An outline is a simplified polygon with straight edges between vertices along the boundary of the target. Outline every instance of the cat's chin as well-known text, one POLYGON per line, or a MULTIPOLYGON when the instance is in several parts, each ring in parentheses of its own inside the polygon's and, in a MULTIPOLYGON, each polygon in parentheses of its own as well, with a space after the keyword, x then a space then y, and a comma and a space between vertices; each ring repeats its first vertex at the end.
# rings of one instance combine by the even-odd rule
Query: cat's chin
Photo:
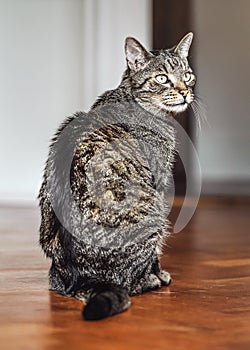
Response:
POLYGON ((175 115, 183 112, 187 109, 189 104, 187 103, 180 103, 182 104, 170 105, 165 105, 164 108, 160 108, 162 109, 162 111, 175 115))
POLYGON ((175 115, 183 112, 188 108, 189 104, 188 102, 183 103, 168 105, 161 102, 156 105, 141 103, 141 101, 137 101, 144 109, 151 113, 156 114, 160 114, 163 116, 166 114, 175 115))
POLYGON ((185 111, 188 107, 188 103, 181 103, 181 104, 170 106, 168 109, 169 112, 176 114, 185 112, 185 111))

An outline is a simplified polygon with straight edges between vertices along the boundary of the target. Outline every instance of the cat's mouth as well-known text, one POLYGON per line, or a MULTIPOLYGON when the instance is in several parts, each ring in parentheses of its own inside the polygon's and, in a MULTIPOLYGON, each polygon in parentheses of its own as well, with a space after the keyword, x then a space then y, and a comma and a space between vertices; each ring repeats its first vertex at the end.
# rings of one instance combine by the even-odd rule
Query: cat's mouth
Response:
POLYGON ((167 104, 166 106, 169 110, 170 112, 179 113, 184 112, 193 101, 193 94, 190 94, 190 93, 186 95, 188 96, 184 96, 182 101, 176 102, 178 103, 167 104))
POLYGON ((188 105, 188 104, 185 100, 184 102, 172 104, 170 104, 168 105, 172 107, 179 106, 188 105))

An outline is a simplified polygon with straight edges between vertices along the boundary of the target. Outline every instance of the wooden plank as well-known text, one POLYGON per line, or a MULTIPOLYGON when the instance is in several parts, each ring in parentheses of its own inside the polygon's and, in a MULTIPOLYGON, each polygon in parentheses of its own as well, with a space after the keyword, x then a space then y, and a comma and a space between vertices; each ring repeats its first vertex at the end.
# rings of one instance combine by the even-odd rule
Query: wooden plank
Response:
POLYGON ((0 208, 0 350, 15 349, 44 349, 48 350, 59 349, 109 350, 172 349, 225 349, 230 350, 250 348, 250 274, 249 255, 250 237, 248 228, 250 223, 249 215, 250 205, 231 206, 227 201, 213 207, 210 199, 208 208, 204 204, 199 207, 193 220, 180 234, 174 235, 168 240, 166 251, 162 258, 162 265, 172 273, 173 281, 172 286, 132 298, 132 308, 122 314, 97 322, 86 322, 81 319, 82 302, 62 296, 47 290, 47 274, 49 263, 43 256, 37 244, 39 219, 38 210, 34 208, 0 208))

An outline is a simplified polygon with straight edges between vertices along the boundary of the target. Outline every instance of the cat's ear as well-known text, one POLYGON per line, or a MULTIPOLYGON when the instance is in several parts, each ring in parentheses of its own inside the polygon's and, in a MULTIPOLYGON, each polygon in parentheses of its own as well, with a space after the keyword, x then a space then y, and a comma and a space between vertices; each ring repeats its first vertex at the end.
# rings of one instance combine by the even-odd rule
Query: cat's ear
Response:
POLYGON ((187 58, 188 56, 189 51, 193 38, 193 33, 191 32, 182 38, 182 39, 178 44, 175 49, 174 51, 179 54, 179 56, 183 58, 187 58))
POLYGON ((127 37, 125 41, 125 52, 128 65, 130 69, 136 71, 145 67, 145 66, 149 60, 150 56, 150 54, 136 39, 131 37, 127 37))

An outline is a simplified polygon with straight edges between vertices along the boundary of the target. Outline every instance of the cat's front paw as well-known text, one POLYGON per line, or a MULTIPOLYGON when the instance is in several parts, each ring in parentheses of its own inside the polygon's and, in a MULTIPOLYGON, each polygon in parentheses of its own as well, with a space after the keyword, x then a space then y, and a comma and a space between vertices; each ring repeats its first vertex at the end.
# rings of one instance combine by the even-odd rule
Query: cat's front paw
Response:
POLYGON ((169 286, 171 283, 171 276, 169 272, 162 270, 160 270, 157 274, 157 276, 160 280, 161 281, 161 285, 165 286, 169 286))

